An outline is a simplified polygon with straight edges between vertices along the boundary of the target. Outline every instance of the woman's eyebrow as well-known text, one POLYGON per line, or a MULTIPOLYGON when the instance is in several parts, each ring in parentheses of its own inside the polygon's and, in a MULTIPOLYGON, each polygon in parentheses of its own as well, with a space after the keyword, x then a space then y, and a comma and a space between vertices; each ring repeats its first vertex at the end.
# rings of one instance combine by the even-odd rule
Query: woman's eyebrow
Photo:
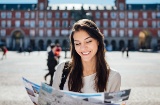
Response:
MULTIPOLYGON (((88 37, 83 40, 86 40, 90 38, 93 38, 89 36, 90 37, 88 37)), ((73 40, 76 41, 80 41, 78 40, 73 40)))

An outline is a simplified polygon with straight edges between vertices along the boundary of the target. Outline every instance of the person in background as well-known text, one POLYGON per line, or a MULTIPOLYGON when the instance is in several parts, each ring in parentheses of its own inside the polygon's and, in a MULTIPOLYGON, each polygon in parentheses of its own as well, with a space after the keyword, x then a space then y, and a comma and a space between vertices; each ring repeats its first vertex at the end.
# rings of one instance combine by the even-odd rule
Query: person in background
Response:
POLYGON ((1 60, 3 60, 5 56, 6 59, 6 57, 8 55, 6 55, 8 51, 8 49, 4 46, 2 47, 1 48, 3 52, 1 60))
POLYGON ((56 47, 54 43, 51 43, 50 48, 51 46, 51 50, 48 54, 47 64, 49 72, 44 76, 45 81, 48 75, 49 76, 50 75, 51 76, 49 85, 52 86, 54 73, 55 71, 55 66, 59 63, 57 61, 58 59, 55 55, 56 47))
MULTIPOLYGON (((75 23, 72 29, 72 31, 70 35, 71 55, 71 60, 68 65, 69 74, 68 75, 64 84, 63 90, 71 91, 76 92, 85 93, 106 92, 115 92, 120 90, 121 82, 121 78, 120 74, 109 66, 105 58, 105 54, 104 37, 102 33, 101 33, 99 29, 93 21, 86 19, 82 19, 75 23)), ((57 67, 53 81, 53 85, 52 86, 56 89, 61 89, 60 86, 62 78, 63 71, 66 66, 66 62, 61 62, 57 67)))
POLYGON ((58 60, 59 63, 60 53, 62 50, 62 49, 59 44, 58 42, 56 45, 55 56, 57 56, 58 60))

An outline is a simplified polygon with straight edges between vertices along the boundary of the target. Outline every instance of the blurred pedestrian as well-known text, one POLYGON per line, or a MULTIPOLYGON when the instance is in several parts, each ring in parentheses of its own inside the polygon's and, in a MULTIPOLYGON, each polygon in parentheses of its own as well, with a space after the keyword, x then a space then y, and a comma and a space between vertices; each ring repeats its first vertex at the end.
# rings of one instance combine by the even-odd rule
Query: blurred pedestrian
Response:
POLYGON ((125 48, 123 46, 121 50, 122 54, 122 58, 123 57, 125 50, 125 48))
POLYGON ((48 54, 47 64, 49 72, 44 76, 45 81, 48 75, 49 76, 50 75, 51 76, 49 85, 52 86, 54 73, 55 71, 55 66, 59 63, 57 61, 58 59, 55 55, 56 47, 54 43, 52 43, 51 46, 50 44, 51 50, 48 54))
POLYGON ((126 55, 128 59, 129 56, 129 50, 127 46, 126 51, 126 55))
POLYGON ((2 47, 1 48, 3 52, 1 60, 2 59, 3 61, 4 56, 6 59, 6 53, 7 55, 8 49, 4 46, 2 47))
POLYGON ((60 53, 62 50, 62 49, 59 44, 58 42, 56 45, 55 57, 56 55, 58 59, 58 61, 59 63, 60 53))

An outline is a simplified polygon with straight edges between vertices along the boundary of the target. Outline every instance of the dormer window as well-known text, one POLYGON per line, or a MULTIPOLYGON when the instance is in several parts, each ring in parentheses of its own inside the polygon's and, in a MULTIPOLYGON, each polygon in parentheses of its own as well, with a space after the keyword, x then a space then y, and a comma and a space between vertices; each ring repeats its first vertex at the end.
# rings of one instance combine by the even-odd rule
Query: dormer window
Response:
POLYGON ((44 3, 40 3, 40 10, 44 10, 44 3))

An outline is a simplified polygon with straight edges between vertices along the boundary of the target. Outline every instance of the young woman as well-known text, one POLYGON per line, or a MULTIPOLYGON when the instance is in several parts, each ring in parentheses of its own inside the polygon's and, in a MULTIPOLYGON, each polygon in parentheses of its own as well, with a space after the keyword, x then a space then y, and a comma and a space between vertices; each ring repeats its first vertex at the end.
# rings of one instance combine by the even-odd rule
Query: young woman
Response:
MULTIPOLYGON (((77 92, 87 93, 102 92, 112 92, 119 91, 120 89, 121 81, 121 77, 119 73, 111 69, 107 63, 105 59, 105 50, 104 43, 103 39, 104 39, 103 35, 93 21, 86 19, 82 19, 75 23, 72 29, 72 32, 70 36, 71 52, 71 61, 69 65, 70 72, 69 73, 63 88, 65 90, 77 92)), ((60 89, 59 87, 61 83, 62 75, 65 63, 65 62, 58 64, 55 74, 52 86, 56 89, 60 89)))

